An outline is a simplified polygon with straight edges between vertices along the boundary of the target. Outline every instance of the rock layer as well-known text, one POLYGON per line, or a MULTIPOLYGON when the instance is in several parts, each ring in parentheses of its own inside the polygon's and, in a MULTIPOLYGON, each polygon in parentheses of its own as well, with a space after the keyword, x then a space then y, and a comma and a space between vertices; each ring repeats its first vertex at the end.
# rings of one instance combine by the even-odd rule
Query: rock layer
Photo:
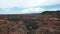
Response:
MULTIPOLYGON (((60 16, 59 16, 60 15, 60 11, 49 11, 49 12, 48 11, 45 11, 45 12, 39 14, 7 14, 7 15, 0 15, 0 34, 27 34, 28 31, 30 31, 26 28, 26 25, 25 25, 26 24, 24 20, 28 21, 33 20, 30 22, 30 24, 35 22, 33 22, 34 20, 38 21, 41 24, 38 28, 36 27, 37 28, 35 32, 36 32, 36 34, 60 34, 60 16), (29 19, 31 19, 29 20, 29 19), (28 19, 28 20, 27 19, 28 19)), ((32 27, 30 27, 31 29, 32 27)))

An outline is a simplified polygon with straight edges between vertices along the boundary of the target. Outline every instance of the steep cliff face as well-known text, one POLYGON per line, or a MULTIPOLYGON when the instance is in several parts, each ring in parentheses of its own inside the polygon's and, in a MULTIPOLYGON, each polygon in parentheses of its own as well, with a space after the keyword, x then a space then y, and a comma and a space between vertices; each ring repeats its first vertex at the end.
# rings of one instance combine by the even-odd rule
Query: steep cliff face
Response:
POLYGON ((0 34, 27 34, 28 31, 29 33, 29 30, 35 30, 36 34, 60 34, 60 18, 59 14, 60 16, 60 11, 48 11, 50 12, 46 11, 40 14, 25 14, 19 15, 21 14, 16 14, 12 15, 14 14, 8 15, 0 15, 0 34))

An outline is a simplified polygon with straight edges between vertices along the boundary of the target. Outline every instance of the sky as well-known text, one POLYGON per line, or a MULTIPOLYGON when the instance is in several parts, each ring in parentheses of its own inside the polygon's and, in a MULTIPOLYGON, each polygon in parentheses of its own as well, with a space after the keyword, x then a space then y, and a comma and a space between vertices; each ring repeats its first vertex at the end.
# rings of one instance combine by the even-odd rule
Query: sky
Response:
POLYGON ((60 10, 60 0, 0 0, 0 14, 25 14, 36 13, 40 13, 44 11, 48 11, 46 10, 50 11, 53 11, 60 10))

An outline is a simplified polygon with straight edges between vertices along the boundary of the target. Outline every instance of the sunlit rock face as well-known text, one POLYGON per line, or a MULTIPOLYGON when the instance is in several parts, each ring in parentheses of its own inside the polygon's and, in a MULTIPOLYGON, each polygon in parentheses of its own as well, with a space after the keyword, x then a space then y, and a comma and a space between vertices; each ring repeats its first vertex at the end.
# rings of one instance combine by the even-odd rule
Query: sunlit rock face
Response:
POLYGON ((48 11, 50 12, 46 11, 45 12, 38 14, 12 14, 4 15, 0 15, 0 34, 27 34, 27 32, 29 32, 31 30, 35 30, 35 34, 60 34, 60 18, 59 14, 60 16, 60 11, 48 11))

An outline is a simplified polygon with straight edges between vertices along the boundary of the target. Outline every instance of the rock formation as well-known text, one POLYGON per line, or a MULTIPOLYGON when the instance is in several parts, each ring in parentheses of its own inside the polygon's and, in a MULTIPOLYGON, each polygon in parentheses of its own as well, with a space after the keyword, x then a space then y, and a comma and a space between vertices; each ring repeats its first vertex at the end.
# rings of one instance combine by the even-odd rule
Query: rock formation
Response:
POLYGON ((44 12, 43 12, 39 14, 10 14, 4 15, 0 15, 0 34, 28 34, 26 33, 30 31, 28 30, 32 30, 30 29, 35 30, 35 34, 60 34, 60 18, 59 14, 60 16, 60 11, 46 11, 44 12), (39 24, 38 25, 38 23, 39 23, 39 24), (37 25, 37 26, 36 27, 36 25, 37 25))

